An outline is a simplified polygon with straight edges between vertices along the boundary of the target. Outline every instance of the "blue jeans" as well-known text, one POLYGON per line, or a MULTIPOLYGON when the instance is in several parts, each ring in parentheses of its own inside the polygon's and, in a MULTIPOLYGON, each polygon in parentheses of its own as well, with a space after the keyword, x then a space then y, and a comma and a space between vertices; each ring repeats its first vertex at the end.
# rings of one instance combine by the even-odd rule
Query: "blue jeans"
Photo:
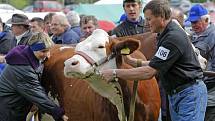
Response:
POLYGON ((168 96, 170 113, 172 121, 204 121, 205 114, 206 110, 207 102, 207 90, 206 86, 203 81, 201 81, 183 90, 176 94, 170 96, 169 94, 168 96))
POLYGON ((0 75, 2 73, 3 69, 4 69, 6 64, 4 63, 0 63, 0 75))

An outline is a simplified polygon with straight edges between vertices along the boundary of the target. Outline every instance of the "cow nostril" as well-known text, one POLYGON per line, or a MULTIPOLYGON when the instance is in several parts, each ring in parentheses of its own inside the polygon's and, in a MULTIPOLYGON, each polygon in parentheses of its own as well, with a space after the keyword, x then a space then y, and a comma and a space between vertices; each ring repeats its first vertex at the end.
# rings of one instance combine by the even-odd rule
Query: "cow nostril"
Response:
POLYGON ((73 66, 78 64, 80 62, 78 61, 74 61, 70 64, 73 66))

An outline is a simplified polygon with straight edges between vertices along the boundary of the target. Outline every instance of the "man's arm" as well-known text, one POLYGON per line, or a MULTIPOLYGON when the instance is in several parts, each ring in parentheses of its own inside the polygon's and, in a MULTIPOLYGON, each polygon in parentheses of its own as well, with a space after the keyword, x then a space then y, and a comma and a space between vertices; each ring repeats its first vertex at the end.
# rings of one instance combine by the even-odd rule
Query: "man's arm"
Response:
POLYGON ((0 63, 5 63, 6 62, 5 59, 5 55, 0 55, 0 63))
POLYGON ((141 66, 143 67, 139 67, 130 69, 114 69, 102 70, 102 72, 101 72, 105 79, 109 81, 109 80, 113 79, 114 76, 125 80, 144 80, 151 79, 157 72, 157 70, 149 66, 141 66))
POLYGON ((141 62, 141 66, 147 66, 149 63, 149 61, 144 61, 140 59, 133 58, 129 55, 123 57, 125 62, 130 65, 134 67, 137 67, 138 60, 139 61, 141 62))

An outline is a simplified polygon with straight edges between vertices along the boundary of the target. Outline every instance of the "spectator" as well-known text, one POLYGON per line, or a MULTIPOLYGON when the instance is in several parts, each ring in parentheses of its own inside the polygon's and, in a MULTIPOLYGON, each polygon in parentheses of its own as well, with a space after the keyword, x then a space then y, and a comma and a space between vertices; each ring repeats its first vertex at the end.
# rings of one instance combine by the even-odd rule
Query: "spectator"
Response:
POLYGON ((6 23, 11 24, 12 24, 11 29, 12 27, 12 32, 15 36, 15 39, 13 43, 12 42, 12 47, 15 47, 17 45, 28 45, 29 43, 29 39, 31 38, 32 34, 31 30, 30 29, 29 20, 27 16, 23 14, 13 14, 12 18, 6 23))
POLYGON ((12 46, 11 43, 13 42, 14 38, 14 36, 10 30, 10 28, 6 25, 5 24, 4 22, 3 24, 1 17, 0 20, 0 75, 5 66, 5 53, 6 55, 11 48, 12 50, 12 46))
POLYGON ((53 102, 49 99, 40 83, 40 78, 42 71, 42 66, 41 62, 49 55, 49 50, 53 43, 50 38, 46 34, 42 33, 34 34, 30 40, 30 46, 20 45, 11 50, 6 56, 7 65, 4 70, 0 78, 0 117, 1 121, 25 121, 27 115, 30 109, 33 104, 37 105, 40 109, 52 115, 56 121, 67 121, 68 117, 64 116, 64 110, 58 106, 53 102))
POLYGON ((55 15, 52 17, 51 26, 51 31, 53 34, 53 35, 52 39, 54 43, 59 44, 75 44, 79 42, 80 40, 80 38, 77 33, 72 30, 68 21, 66 17, 62 15, 55 15))
POLYGON ((38 17, 35 17, 31 19, 30 22, 31 30, 33 33, 40 32, 44 32, 45 28, 44 24, 44 20, 43 19, 38 17))
POLYGON ((176 19, 178 21, 182 28, 184 28, 184 15, 183 11, 182 11, 179 9, 175 8, 171 8, 171 13, 172 19, 176 19))
POLYGON ((79 36, 80 37, 81 37, 81 33, 80 22, 80 17, 78 13, 74 11, 71 11, 67 13, 66 16, 70 24, 72 30, 76 32, 79 36))
MULTIPOLYGON (((189 12, 189 16, 187 20, 191 22, 192 29, 193 33, 192 38, 192 42, 197 49, 199 49, 200 53, 203 57, 207 59, 208 62, 207 63, 206 70, 209 71, 215 71, 215 48, 215 28, 214 24, 210 24, 210 17, 207 10, 202 5, 198 4, 196 4, 191 8, 189 12)), ((208 102, 206 110, 205 121, 213 121, 215 117, 215 99, 214 101, 215 95, 215 77, 204 77, 204 81, 207 87, 208 91, 208 102)))
POLYGON ((50 30, 51 26, 52 16, 57 15, 54 13, 48 13, 44 18, 45 31, 50 37, 54 34, 51 32, 51 28, 50 30))
POLYGON ((1 29, 0 34, 0 54, 2 55, 7 54, 7 52, 11 49, 12 49, 11 43, 13 42, 14 38, 14 36, 10 30, 10 29, 4 22, 3 24, 1 17, 0 20, 0 31, 1 29))
POLYGON ((82 35, 81 40, 84 40, 85 39, 92 34, 92 33, 95 29, 99 28, 98 21, 95 17, 95 16, 90 15, 86 16, 86 15, 82 17, 81 20, 80 24, 81 28, 82 35))
MULTIPOLYGON (((111 69, 101 71, 106 80, 110 80, 114 77, 121 78, 127 80, 146 80, 151 78, 157 74, 165 90, 168 95, 170 113, 172 121, 204 121, 205 114, 207 102, 207 89, 205 85, 202 80, 203 74, 202 70, 199 63, 191 44, 189 39, 184 30, 181 29, 176 23, 171 20, 171 12, 170 7, 167 1, 163 0, 152 0, 145 6, 143 10, 145 19, 147 20, 150 26, 150 29, 152 32, 159 33, 157 39, 157 51, 150 61, 142 61, 142 67, 130 69, 111 69)), ((127 55, 126 61, 134 66, 137 64, 137 59, 132 58, 127 55)))
POLYGON ((145 32, 144 25, 144 21, 142 17, 140 15, 142 8, 142 4, 141 0, 123 0, 123 7, 126 15, 126 19, 120 24, 115 28, 111 31, 109 33, 108 31, 109 35, 117 35, 115 36, 120 37, 125 36, 138 34, 143 33, 145 32))

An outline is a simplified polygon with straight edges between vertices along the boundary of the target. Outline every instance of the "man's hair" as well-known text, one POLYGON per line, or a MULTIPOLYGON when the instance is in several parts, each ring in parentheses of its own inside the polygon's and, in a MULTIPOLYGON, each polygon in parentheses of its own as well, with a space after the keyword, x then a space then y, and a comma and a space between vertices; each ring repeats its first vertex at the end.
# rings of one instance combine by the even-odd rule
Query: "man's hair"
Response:
POLYGON ((71 26, 79 26, 80 24, 80 17, 78 13, 74 11, 71 11, 67 13, 66 16, 71 26))
POLYGON ((168 1, 164 0, 153 0, 151 1, 147 4, 146 5, 143 10, 144 13, 146 10, 151 10, 152 14, 157 17, 159 17, 159 16, 166 19, 166 20, 170 19, 171 15, 171 11, 168 1))
POLYGON ((93 22, 93 26, 94 24, 97 28, 98 26, 98 21, 95 16, 91 15, 87 15, 89 16, 84 16, 81 18, 80 25, 82 28, 83 24, 87 24, 90 20, 91 21, 93 22))
POLYGON ((69 27, 70 25, 66 17, 67 16, 57 14, 52 17, 56 19, 57 19, 60 25, 62 26, 69 27))
POLYGON ((123 3, 123 8, 125 5, 125 3, 138 2, 138 4, 142 5, 142 1, 140 0, 124 0, 123 3))
POLYGON ((52 16, 56 15, 56 13, 48 13, 44 18, 44 22, 49 21, 53 20, 52 19, 52 16))
POLYGON ((44 28, 44 20, 43 19, 38 17, 35 17, 31 19, 30 22, 37 22, 38 24, 38 26, 41 26, 39 27, 44 28))

